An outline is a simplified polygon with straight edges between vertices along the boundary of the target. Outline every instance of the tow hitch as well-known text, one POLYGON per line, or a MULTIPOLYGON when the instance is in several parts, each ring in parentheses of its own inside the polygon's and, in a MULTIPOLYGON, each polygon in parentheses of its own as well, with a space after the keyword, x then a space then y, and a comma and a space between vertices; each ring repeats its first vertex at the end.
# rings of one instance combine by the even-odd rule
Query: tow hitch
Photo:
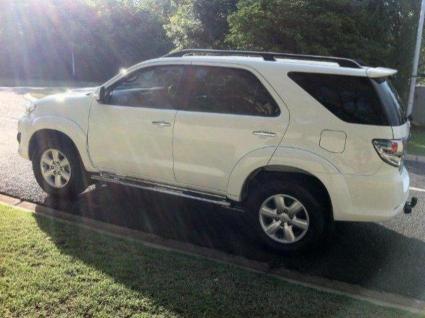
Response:
POLYGON ((405 214, 409 214, 411 213, 413 208, 415 207, 417 203, 417 199, 416 197, 412 197, 411 200, 406 202, 404 208, 404 210, 403 210, 405 214))

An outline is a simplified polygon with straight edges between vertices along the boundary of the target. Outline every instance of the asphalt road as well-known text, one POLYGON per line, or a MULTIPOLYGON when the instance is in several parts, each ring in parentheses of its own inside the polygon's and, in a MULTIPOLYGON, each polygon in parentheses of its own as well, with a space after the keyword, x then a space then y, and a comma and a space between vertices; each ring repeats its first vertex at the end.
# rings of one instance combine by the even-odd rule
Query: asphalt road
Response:
MULTIPOLYGON (((364 287, 394 293, 425 300, 425 221, 423 215, 425 211, 425 192, 411 192, 420 200, 412 215, 400 215, 392 220, 384 223, 338 223, 332 240, 321 249, 306 255, 287 257, 268 250, 256 242, 245 223, 243 214, 205 204, 165 195, 113 185, 94 187, 85 192, 75 202, 56 201, 45 195, 37 185, 33 176, 30 162, 19 157, 17 153, 16 130, 17 120, 23 112, 24 90, 17 91, 0 88, 0 192, 34 202, 41 203, 76 214, 157 234, 169 238, 218 249, 226 252, 269 263, 274 268, 286 268, 309 274, 360 285, 364 287)), ((411 176, 413 187, 425 188, 425 162, 407 162, 411 176)))

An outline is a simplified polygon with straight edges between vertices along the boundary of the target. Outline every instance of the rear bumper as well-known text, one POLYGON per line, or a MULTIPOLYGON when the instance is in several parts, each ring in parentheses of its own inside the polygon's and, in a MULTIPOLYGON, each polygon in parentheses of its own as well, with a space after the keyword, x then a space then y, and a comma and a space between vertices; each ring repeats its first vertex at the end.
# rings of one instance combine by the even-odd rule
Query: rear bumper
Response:
POLYGON ((403 211, 409 196, 409 189, 410 179, 407 170, 404 168, 400 171, 389 166, 383 166, 380 172, 372 176, 343 176, 343 181, 341 180, 334 182, 334 188, 329 190, 332 201, 334 212, 334 219, 340 221, 381 221, 390 219, 403 211))

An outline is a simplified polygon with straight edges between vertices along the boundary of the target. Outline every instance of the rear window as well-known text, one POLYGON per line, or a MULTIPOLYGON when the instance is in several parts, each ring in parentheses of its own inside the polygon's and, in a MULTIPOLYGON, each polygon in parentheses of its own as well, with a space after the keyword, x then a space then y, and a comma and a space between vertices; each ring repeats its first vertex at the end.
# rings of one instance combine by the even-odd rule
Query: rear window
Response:
POLYGON ((298 84, 302 88, 331 112, 340 119, 349 123, 384 126, 396 126, 401 124, 402 118, 399 104, 387 81, 373 81, 369 78, 352 76, 328 74, 307 73, 299 72, 291 72, 287 75, 298 84))
POLYGON ((401 100, 397 92, 389 80, 383 79, 374 79, 373 81, 384 108, 385 108, 387 115, 388 121, 391 126, 398 126, 403 124, 407 121, 402 104, 401 100))

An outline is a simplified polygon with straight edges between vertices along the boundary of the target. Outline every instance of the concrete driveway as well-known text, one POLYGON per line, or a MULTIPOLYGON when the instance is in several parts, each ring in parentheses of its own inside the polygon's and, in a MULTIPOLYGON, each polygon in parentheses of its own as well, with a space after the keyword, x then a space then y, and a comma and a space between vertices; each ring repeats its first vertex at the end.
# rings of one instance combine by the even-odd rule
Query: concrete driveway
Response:
MULTIPOLYGON (((237 213, 211 205, 119 186, 98 186, 87 191, 74 202, 56 201, 46 196, 37 185, 32 174, 31 163, 17 156, 16 128, 17 120, 23 112, 23 92, 18 92, 8 89, 0 89, 0 192, 27 200, 66 210, 72 213, 157 234, 165 237, 214 248, 230 253, 265 262, 276 268, 282 267, 309 274, 359 285, 369 288, 425 300, 425 222, 423 216, 425 209, 425 192, 419 191, 411 192, 420 199, 413 215, 401 215, 388 222, 382 223, 338 223, 332 241, 321 250, 304 256, 286 257, 265 249, 250 236, 250 230, 245 224, 243 214, 237 213)), ((408 165, 412 179, 412 187, 425 188, 425 163, 411 161, 408 165)))

